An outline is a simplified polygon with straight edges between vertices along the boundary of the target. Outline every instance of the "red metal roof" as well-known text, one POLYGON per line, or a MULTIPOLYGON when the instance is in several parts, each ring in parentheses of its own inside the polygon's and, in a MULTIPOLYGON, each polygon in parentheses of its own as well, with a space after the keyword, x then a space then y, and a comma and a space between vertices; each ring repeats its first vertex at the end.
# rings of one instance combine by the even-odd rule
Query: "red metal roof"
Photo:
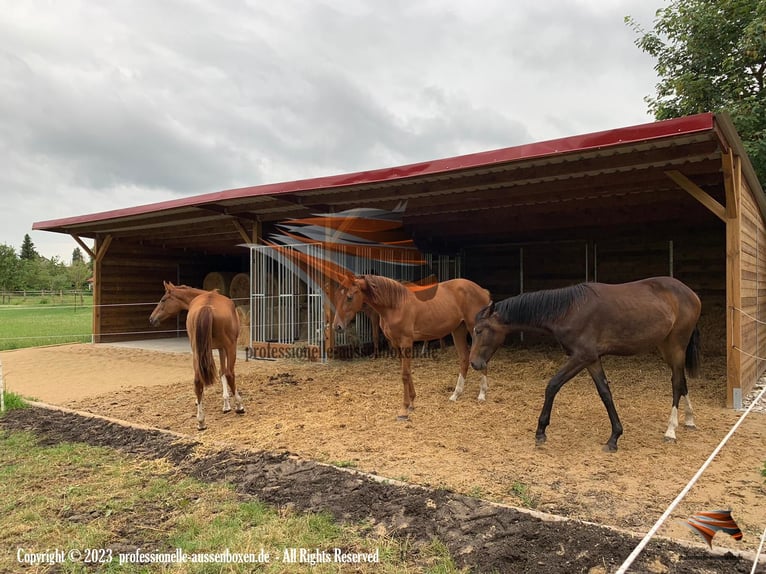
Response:
POLYGON ((180 208, 211 204, 248 197, 275 195, 311 190, 318 190, 395 181, 416 177, 420 177, 532 159, 647 141, 678 135, 710 131, 714 128, 716 116, 710 112, 697 115, 578 135, 494 150, 394 167, 233 189, 133 207, 33 223, 33 230, 51 230, 70 226, 152 213, 180 208))

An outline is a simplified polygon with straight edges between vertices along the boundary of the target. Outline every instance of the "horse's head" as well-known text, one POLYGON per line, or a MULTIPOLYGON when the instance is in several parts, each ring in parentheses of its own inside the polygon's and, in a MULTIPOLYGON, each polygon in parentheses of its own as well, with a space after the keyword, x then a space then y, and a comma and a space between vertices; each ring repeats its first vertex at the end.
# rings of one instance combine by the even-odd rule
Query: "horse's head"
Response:
POLYGON ((503 344, 507 332, 495 311, 494 302, 490 302, 490 304, 479 311, 476 316, 474 328, 472 334, 472 342, 469 360, 472 367, 477 370, 484 370, 487 366, 487 364, 498 348, 503 344))
POLYGON ((174 295, 174 291, 178 288, 169 282, 164 282, 165 293, 151 314, 149 320, 150 324, 155 327, 159 325, 164 320, 170 317, 176 316, 180 311, 189 307, 183 301, 174 295))
POLYGON ((342 281, 336 292, 334 303, 335 305, 335 314, 333 322, 333 329, 339 332, 345 329, 351 321, 362 308, 364 301, 364 296, 362 292, 364 280, 350 275, 342 281))

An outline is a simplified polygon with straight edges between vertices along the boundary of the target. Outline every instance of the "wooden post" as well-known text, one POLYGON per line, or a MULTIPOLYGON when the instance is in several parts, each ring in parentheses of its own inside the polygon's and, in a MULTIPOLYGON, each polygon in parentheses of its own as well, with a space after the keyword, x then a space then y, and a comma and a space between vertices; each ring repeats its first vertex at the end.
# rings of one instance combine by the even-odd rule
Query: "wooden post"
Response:
POLYGON ((741 393, 742 341, 741 310, 742 304, 741 281, 741 185, 734 173, 735 162, 731 149, 728 154, 723 154, 723 170, 726 199, 725 213, 726 233, 726 284, 727 336, 727 390, 726 405, 730 408, 741 408, 742 397, 741 393))
POLYGON ((100 343, 102 334, 101 326, 102 316, 102 306, 103 302, 101 278, 102 263, 103 259, 107 252, 112 240, 112 236, 108 235, 104 238, 97 238, 95 244, 95 256, 93 259, 93 320, 92 324, 93 332, 93 343, 100 343))
POLYGON ((726 274, 727 388, 726 403, 729 408, 741 408, 742 355, 740 351, 742 347, 741 313, 742 303, 741 278, 741 177, 737 177, 735 167, 739 161, 730 150, 722 155, 725 195, 725 207, 681 173, 675 170, 665 172, 667 176, 726 224, 726 274))

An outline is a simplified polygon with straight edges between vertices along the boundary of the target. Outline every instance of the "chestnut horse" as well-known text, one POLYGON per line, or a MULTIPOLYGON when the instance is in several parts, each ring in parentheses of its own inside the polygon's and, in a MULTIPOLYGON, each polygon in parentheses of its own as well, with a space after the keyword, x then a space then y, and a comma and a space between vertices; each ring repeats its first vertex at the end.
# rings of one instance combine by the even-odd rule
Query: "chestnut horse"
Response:
POLYGON ((537 445, 545 443, 554 398, 564 384, 584 369, 589 371, 610 419, 612 431, 604 450, 617 451, 617 441, 623 431, 601 361, 603 355, 635 355, 657 348, 665 362, 671 367, 673 396, 670 420, 665 435, 665 441, 675 441, 680 397, 685 400, 685 427, 695 428, 692 409, 688 394, 685 367, 691 377, 697 377, 699 366, 699 332, 697 327, 701 306, 698 296, 688 287, 676 279, 668 277, 656 277, 628 283, 615 285, 588 283, 557 289, 526 293, 490 304, 479 312, 476 318, 470 361, 474 369, 483 370, 494 353, 503 343, 508 333, 521 330, 542 332, 552 335, 561 345, 568 356, 565 363, 547 384, 544 403, 536 432, 537 445))
POLYGON ((178 286, 164 281, 165 293, 149 317, 150 325, 156 326, 165 319, 176 316, 180 311, 187 310, 186 327, 192 350, 194 370, 194 382, 196 398, 198 429, 205 430, 205 415, 202 402, 204 387, 213 384, 217 375, 212 350, 218 348, 223 394, 223 413, 230 412, 230 393, 234 396, 236 413, 243 414, 245 410, 236 386, 234 367, 236 360, 236 346, 239 333, 239 318, 233 301, 216 290, 207 291, 182 285, 178 286))
MULTIPOLYGON (((455 389, 450 399, 455 401, 463 392, 469 357, 467 335, 472 328, 476 314, 480 309, 488 304, 490 299, 488 291, 467 279, 455 279, 439 283, 432 287, 414 292, 398 281, 375 275, 365 275, 358 277, 350 275, 342 283, 336 294, 333 328, 339 331, 345 328, 365 303, 379 314, 381 328, 392 346, 400 356, 403 387, 403 403, 398 415, 399 420, 407 420, 414 407, 415 392, 411 372, 411 363, 414 342, 439 339, 451 333, 459 359, 459 375, 455 389)), ((486 369, 482 371, 479 400, 485 400, 487 385, 486 369)))

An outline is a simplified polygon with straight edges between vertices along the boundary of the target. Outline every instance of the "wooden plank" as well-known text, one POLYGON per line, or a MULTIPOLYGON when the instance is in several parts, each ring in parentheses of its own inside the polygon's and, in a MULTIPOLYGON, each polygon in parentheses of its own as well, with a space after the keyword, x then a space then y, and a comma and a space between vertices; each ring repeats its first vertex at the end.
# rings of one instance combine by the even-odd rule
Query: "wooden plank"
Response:
POLYGON ((676 170, 670 170, 665 172, 668 177, 673 180, 676 184, 687 192, 721 220, 726 221, 726 209, 720 203, 680 172, 676 170))
POLYGON ((93 294, 93 316, 92 323, 93 339, 96 343, 101 342, 101 322, 104 291, 101 284, 103 266, 103 262, 106 255, 112 242, 112 235, 108 235, 103 238, 97 238, 95 242, 95 257, 93 257, 93 294))
POLYGON ((732 155, 723 155, 723 168, 726 203, 724 220, 726 224, 726 287, 727 331, 726 349, 727 353, 727 389, 726 404, 731 409, 734 405, 734 389, 741 389, 742 385, 743 365, 743 354, 738 350, 742 348, 741 310, 741 236, 740 187, 734 184, 732 155))
POLYGON ((95 254, 93 250, 86 244, 84 242, 78 235, 72 233, 71 236, 83 249, 88 254, 91 259, 95 259, 95 254))

